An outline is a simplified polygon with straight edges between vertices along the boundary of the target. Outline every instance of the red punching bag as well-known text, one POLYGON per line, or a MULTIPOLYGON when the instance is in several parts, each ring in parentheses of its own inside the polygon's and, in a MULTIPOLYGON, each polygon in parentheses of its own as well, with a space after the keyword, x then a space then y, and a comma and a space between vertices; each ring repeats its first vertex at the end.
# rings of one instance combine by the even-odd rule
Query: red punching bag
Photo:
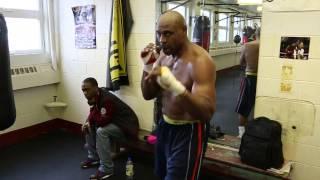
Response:
POLYGON ((8 40, 8 33, 6 23, 3 15, 1 13, 0 15, 0 84, 1 82, 0 89, 0 130, 3 130, 11 126, 15 121, 16 116, 16 112, 13 95, 12 88, 11 76, 10 65, 9 55, 8 40))
POLYGON ((208 17, 206 16, 198 16, 195 21, 195 24, 193 34, 192 42, 196 44, 197 44, 202 47, 208 51, 209 51, 210 43, 210 21, 208 17))

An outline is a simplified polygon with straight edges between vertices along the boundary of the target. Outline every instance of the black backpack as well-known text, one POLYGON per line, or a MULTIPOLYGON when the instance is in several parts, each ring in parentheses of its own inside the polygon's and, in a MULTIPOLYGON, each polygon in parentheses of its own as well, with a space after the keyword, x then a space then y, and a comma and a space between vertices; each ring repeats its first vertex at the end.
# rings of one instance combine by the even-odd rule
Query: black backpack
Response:
POLYGON ((280 168, 284 161, 282 148, 281 133, 282 129, 280 123, 276 121, 268 119, 267 117, 259 117, 254 120, 249 121, 246 127, 246 130, 241 140, 241 146, 240 144, 239 154, 243 163, 263 169, 267 169, 272 167, 275 168, 280 168))

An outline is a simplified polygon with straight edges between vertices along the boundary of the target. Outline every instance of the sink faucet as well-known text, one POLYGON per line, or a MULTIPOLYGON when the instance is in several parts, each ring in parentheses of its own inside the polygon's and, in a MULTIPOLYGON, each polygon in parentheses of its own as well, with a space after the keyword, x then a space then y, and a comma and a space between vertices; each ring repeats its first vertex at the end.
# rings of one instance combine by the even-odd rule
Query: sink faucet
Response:
POLYGON ((53 96, 53 102, 57 102, 57 96, 53 96))

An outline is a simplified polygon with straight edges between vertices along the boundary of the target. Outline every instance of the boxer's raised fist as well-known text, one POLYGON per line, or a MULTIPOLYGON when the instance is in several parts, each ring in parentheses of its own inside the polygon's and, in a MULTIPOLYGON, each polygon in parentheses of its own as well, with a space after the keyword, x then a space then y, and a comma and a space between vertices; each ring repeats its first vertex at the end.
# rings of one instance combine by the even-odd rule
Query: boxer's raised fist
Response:
POLYGON ((164 89, 167 90, 171 91, 176 96, 183 94, 186 90, 185 86, 179 81, 177 80, 168 67, 164 66, 161 66, 160 69, 160 74, 157 79, 158 84, 164 89))
POLYGON ((140 56, 144 64, 144 71, 150 73, 153 67, 154 62, 155 63, 158 58, 160 54, 160 52, 159 48, 158 48, 154 45, 156 44, 150 43, 141 51, 140 56))

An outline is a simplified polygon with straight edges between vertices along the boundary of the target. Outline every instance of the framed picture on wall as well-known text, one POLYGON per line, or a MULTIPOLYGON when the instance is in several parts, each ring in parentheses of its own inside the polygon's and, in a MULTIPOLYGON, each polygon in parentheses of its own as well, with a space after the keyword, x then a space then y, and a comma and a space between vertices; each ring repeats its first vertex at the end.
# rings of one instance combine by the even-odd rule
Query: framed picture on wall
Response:
POLYGON ((281 58, 291 59, 302 60, 308 60, 309 56, 310 37, 281 37, 280 51, 279 56, 281 58))

